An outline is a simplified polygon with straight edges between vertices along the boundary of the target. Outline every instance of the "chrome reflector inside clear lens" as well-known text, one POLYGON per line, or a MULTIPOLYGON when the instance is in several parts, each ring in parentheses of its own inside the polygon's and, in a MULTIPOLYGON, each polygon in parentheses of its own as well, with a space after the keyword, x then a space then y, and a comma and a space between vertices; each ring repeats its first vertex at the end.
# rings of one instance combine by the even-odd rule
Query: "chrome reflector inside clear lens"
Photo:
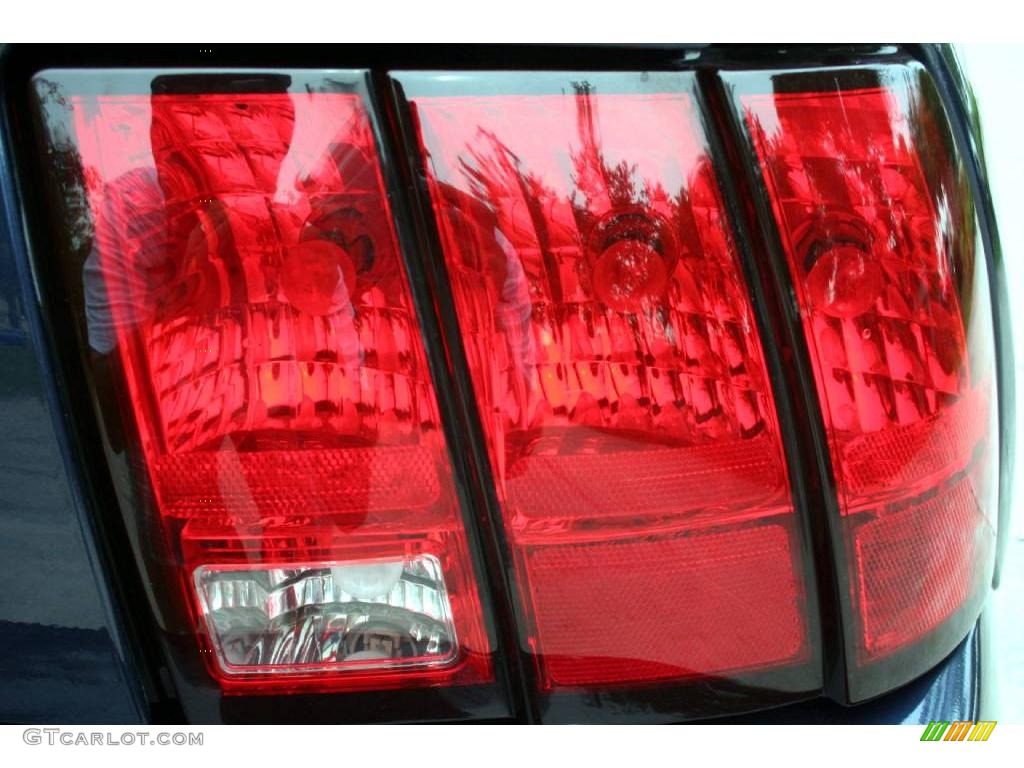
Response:
POLYGON ((220 667, 227 673, 273 672, 298 673, 332 670, 443 665, 456 659, 457 645, 451 610, 439 561, 434 556, 422 554, 402 559, 332 562, 279 567, 239 568, 235 566, 199 567, 193 574, 206 627, 220 667))

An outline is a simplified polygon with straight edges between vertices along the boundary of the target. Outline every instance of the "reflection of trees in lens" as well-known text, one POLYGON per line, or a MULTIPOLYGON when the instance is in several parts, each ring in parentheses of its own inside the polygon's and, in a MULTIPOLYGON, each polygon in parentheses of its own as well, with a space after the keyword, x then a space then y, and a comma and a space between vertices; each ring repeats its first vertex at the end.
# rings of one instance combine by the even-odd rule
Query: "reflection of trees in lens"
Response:
MULTIPOLYGON (((765 428, 759 402, 738 392, 725 403, 731 376, 748 376, 750 317, 732 298, 745 290, 735 267, 711 163, 700 155, 686 171, 688 181, 672 195, 658 179, 643 178, 638 162, 609 160, 599 137, 598 98, 585 86, 574 97, 577 140, 566 149, 568 189, 561 193, 547 183, 500 130, 484 123, 456 160, 467 194, 439 182, 437 194, 447 203, 445 228, 454 235, 463 268, 452 274, 455 290, 471 303, 479 293, 459 283, 483 278, 490 287, 490 313, 507 349, 507 371, 487 380, 495 399, 516 429, 529 429, 547 410, 578 425, 660 433, 668 439, 699 440, 724 428, 749 437, 765 428), (477 237, 468 237, 467 218, 476 222, 477 237), (600 351, 601 339, 610 339, 614 349, 600 351), (508 290, 509 279, 522 282, 520 290, 508 290), (638 366, 629 365, 628 346, 638 366)), ((482 337, 469 347, 488 339, 485 314, 473 321, 482 337)), ((670 154, 665 161, 683 162, 670 154)))

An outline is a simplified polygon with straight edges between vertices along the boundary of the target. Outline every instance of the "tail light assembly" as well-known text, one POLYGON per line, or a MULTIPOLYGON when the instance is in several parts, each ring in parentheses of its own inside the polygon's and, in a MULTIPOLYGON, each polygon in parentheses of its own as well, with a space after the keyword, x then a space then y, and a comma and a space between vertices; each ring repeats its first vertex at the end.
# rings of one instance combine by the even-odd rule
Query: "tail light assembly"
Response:
POLYGON ((969 186, 941 105, 923 68, 902 64, 831 70, 722 73, 715 82, 727 98, 708 101, 708 82, 689 72, 394 72, 372 79, 367 71, 46 70, 35 75, 32 92, 42 139, 41 171, 57 227, 49 270, 59 277, 99 429, 97 450, 113 481, 108 514, 123 518, 175 687, 190 718, 417 720, 505 719, 650 721, 701 718, 816 697, 840 676, 846 702, 862 701, 909 680, 948 654, 976 619, 994 564, 999 413, 988 277, 969 186), (729 199, 730 178, 745 174, 760 206, 729 199), (813 457, 795 436, 797 419, 816 437, 813 457), (792 361, 811 398, 793 390, 783 362, 792 361), (764 290, 776 291, 781 314, 762 301, 764 290))
POLYGON ((988 277, 965 170, 956 155, 938 96, 926 73, 916 65, 830 72, 813 77, 795 72, 731 76, 738 111, 768 196, 807 348, 827 444, 836 509, 830 520, 837 535, 836 555, 845 585, 844 604, 850 692, 855 701, 879 694, 911 669, 924 670, 946 655, 949 635, 962 636, 974 620, 992 577, 997 516, 998 424, 995 358, 988 277))

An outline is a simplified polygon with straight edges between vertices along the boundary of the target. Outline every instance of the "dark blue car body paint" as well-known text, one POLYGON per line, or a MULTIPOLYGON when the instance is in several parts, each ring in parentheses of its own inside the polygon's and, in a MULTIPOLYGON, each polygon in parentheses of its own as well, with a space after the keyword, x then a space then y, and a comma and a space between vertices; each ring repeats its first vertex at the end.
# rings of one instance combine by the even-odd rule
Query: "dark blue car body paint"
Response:
POLYGON ((21 228, 21 217, 4 134, 0 147, 0 574, 0 722, 133 723, 142 721, 142 697, 135 676, 126 661, 124 642, 116 629, 108 594, 96 569, 91 529, 83 524, 81 496, 72 479, 74 461, 63 438, 48 357, 42 347, 38 313, 21 228))

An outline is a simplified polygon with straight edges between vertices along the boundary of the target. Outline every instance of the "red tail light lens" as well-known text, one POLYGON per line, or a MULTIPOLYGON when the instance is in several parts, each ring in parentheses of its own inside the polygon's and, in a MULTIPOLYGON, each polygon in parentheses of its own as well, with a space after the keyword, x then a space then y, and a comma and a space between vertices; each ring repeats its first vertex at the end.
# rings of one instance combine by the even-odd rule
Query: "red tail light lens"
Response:
MULTIPOLYGON (((637 76, 619 93, 564 78, 548 95, 418 95, 416 77, 399 75, 415 113, 434 211, 525 609, 525 642, 544 690, 727 676, 800 664, 812 655, 800 541, 761 342, 687 79, 668 79, 666 92, 636 93, 637 76)), ((531 76, 508 76, 529 89, 531 76)), ((444 84, 431 81, 428 92, 437 94, 444 84)))
POLYGON ((86 305, 92 351, 119 359, 160 521, 213 674, 228 691, 357 689, 484 682, 492 679, 488 638, 420 334, 392 224, 370 121, 362 97, 326 86, 317 92, 208 92, 191 77, 154 80, 153 94, 94 96, 71 92, 68 107, 74 145, 80 157, 96 241, 85 267, 86 305))
POLYGON ((851 598, 855 616, 857 665, 868 665, 923 639, 975 602, 991 575, 995 519, 994 490, 997 470, 994 356, 984 259, 977 250, 969 189, 950 148, 942 111, 925 76, 913 68, 889 68, 866 75, 874 83, 838 88, 832 72, 818 81, 830 83, 821 90, 798 89, 795 78, 776 76, 766 90, 745 89, 740 102, 771 199, 800 307, 828 435, 845 540, 851 598))

